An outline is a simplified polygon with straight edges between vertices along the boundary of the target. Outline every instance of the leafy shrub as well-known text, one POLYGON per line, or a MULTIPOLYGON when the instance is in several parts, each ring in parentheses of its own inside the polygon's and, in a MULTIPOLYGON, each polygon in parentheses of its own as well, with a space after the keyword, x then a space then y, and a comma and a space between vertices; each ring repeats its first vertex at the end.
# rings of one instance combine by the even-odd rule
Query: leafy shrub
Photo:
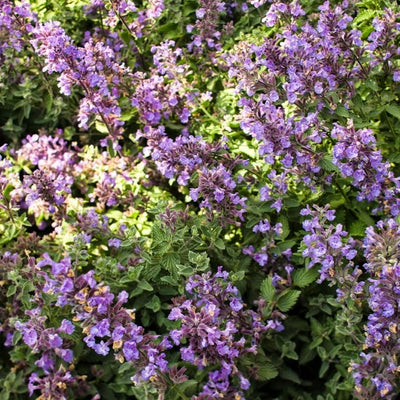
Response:
POLYGON ((398 341, 400 204, 399 5, 384 1, 305 1, 239 0, 235 2, 151 0, 136 2, 119 0, 54 2, 1 0, 0 5, 0 133, 3 140, 0 146, 0 328, 3 356, 0 363, 1 399, 218 399, 393 399, 400 393, 398 341))

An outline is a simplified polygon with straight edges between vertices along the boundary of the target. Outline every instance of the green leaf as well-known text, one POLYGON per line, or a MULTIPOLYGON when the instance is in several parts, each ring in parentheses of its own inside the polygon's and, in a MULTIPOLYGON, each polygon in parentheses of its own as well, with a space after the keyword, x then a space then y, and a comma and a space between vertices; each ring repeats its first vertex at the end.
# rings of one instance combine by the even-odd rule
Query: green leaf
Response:
POLYGON ((324 155, 319 162, 319 166, 325 171, 330 172, 338 171, 338 167, 333 164, 332 160, 332 156, 328 154, 324 154, 324 155))
POLYGON ((167 253, 171 248, 171 244, 167 241, 155 241, 157 242, 153 242, 152 249, 152 250, 155 255, 161 255, 167 253))
POLYGON ((217 238, 214 243, 215 247, 216 247, 221 250, 224 250, 225 249, 225 245, 224 241, 220 238, 217 238))
POLYGON ((138 282, 138 287, 146 291, 153 291, 153 287, 145 280, 138 282))
POLYGON ((177 268, 177 273, 178 271, 179 275, 186 276, 190 276, 194 274, 194 269, 192 267, 183 265, 178 265, 177 268))
POLYGON ((209 264, 209 260, 208 256, 206 252, 197 253, 192 251, 189 251, 188 253, 188 257, 189 261, 199 268, 207 268, 209 264))
POLYGON ((238 271, 230 275, 230 278, 232 282, 239 282, 243 280, 245 276, 246 272, 247 271, 240 270, 242 271, 238 271))
POLYGON ((292 274, 292 278, 294 286, 297 286, 301 288, 307 286, 316 280, 319 275, 318 271, 316 269, 310 268, 312 269, 304 268, 302 269, 296 269, 292 274))
POLYGON ((345 118, 349 118, 350 116, 349 112, 345 107, 340 105, 336 108, 335 113, 336 114, 345 118))
POLYGON ((318 347, 323 341, 323 338, 319 336, 320 337, 315 337, 312 341, 309 346, 308 346, 310 350, 311 350, 318 347))
POLYGON ((325 375, 329 368, 329 361, 325 361, 327 360, 323 361, 319 370, 319 378, 321 378, 325 375))
MULTIPOLYGON (((322 335, 323 331, 324 333, 324 328, 322 324, 315 318, 310 318, 311 328, 313 335, 318 336, 322 335)), ((337 300, 336 301, 337 303, 337 300)))
POLYGON ((400 163, 400 153, 393 153, 388 155, 387 160, 390 162, 396 163, 396 164, 400 163))
POLYGON ((298 355, 295 350, 296 344, 290 340, 282 345, 282 357, 286 357, 294 360, 298 360, 298 355))
POLYGON ((180 259, 178 255, 175 253, 168 253, 164 255, 163 256, 161 261, 167 271, 169 271, 171 274, 178 269, 177 267, 179 263, 180 259))
POLYGON ((351 223, 349 230, 349 234, 352 236, 357 236, 364 237, 365 233, 365 228, 366 230, 367 226, 363 221, 357 220, 351 223))
POLYGON ((182 35, 183 31, 181 26, 173 22, 168 22, 159 28, 159 32, 163 33, 163 37, 166 39, 173 39, 180 38, 182 35))
POLYGON ((3 194, 4 198, 8 201, 12 200, 10 194, 15 188, 12 184, 8 183, 5 188, 2 194, 3 194))
POLYGON ((163 276, 162 278, 161 276, 161 281, 166 283, 172 286, 179 286, 179 283, 177 279, 171 276, 163 276))
POLYGON ((385 110, 390 114, 396 118, 400 120, 400 106, 395 105, 391 104, 392 105, 387 105, 385 106, 385 110))
POLYGON ((260 290, 261 294, 263 297, 267 302, 271 302, 274 296, 275 292, 275 288, 272 283, 272 277, 268 277, 261 283, 260 290))
POLYGON ((109 132, 107 126, 104 124, 105 123, 99 120, 96 120, 95 123, 95 129, 99 132, 103 134, 108 134, 109 132))
POLYGON ((262 381, 266 381, 274 378, 278 375, 278 371, 276 367, 271 363, 266 363, 261 365, 257 368, 257 372, 258 380, 262 381))
POLYGON ((301 380, 298 375, 295 371, 288 367, 284 367, 280 372, 280 376, 284 379, 291 381, 298 384, 301 384, 301 380))
POLYGON ((156 245, 157 244, 160 242, 162 242, 168 239, 168 235, 165 234, 165 233, 157 223, 154 223, 152 227, 152 235, 153 241, 156 245))
POLYGON ((356 210, 357 213, 360 220, 368 226, 375 225, 375 222, 370 215, 370 214, 363 210, 356 210))
POLYGON ((363 22, 372 20, 373 18, 377 16, 377 13, 382 14, 377 10, 372 10, 368 9, 361 12, 354 18, 353 23, 357 25, 363 22))
POLYGON ((297 300, 301 293, 301 291, 297 290, 287 289, 279 295, 279 297, 277 301, 277 307, 281 310, 279 311, 285 312, 289 311, 295 304, 297 300))
POLYGON ((328 354, 326 349, 325 348, 325 347, 320 346, 318 347, 317 348, 317 352, 319 356, 322 360, 326 360, 328 358, 328 354))
POLYGON ((154 295, 149 302, 146 303, 145 307, 150 309, 155 312, 159 311, 161 307, 161 302, 158 296, 154 295))
POLYGON ((295 198, 285 198, 283 201, 284 206, 288 208, 298 207, 300 205, 299 201, 295 198))
POLYGON ((277 222, 282 224, 282 232, 280 236, 279 235, 279 239, 284 240, 286 239, 290 232, 290 229, 288 220, 286 216, 282 215, 280 215, 277 220, 277 222))
POLYGON ((6 296, 9 297, 15 294, 17 289, 17 286, 16 285, 12 285, 8 288, 6 296))
POLYGON ((20 331, 16 330, 15 330, 13 335, 12 342, 13 346, 17 345, 19 341, 22 337, 22 333, 20 331))

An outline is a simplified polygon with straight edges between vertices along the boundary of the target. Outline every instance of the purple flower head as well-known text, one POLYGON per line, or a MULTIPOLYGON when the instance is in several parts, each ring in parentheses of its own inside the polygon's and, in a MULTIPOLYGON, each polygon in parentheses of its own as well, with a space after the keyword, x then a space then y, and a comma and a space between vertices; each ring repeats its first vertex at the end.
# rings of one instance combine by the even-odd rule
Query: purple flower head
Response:
POLYGON ((121 240, 117 238, 112 238, 108 240, 108 246, 118 248, 121 246, 121 240))

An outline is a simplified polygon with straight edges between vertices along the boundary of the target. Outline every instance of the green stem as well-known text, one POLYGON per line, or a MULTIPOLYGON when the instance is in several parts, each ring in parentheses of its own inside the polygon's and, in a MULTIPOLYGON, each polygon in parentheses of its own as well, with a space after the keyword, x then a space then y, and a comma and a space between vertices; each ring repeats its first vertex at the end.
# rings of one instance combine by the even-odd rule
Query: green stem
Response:
POLYGON ((220 121, 209 113, 207 109, 199 102, 195 94, 193 97, 193 98, 196 103, 196 104, 204 113, 211 121, 218 125, 220 125, 220 121))

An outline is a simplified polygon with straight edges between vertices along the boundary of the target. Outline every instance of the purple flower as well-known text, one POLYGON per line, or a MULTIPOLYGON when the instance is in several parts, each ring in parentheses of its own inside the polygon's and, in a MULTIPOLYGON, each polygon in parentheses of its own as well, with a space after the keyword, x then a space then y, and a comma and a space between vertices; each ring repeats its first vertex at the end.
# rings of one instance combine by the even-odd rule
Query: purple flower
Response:
POLYGON ((136 342, 133 340, 129 340, 131 341, 126 341, 123 346, 123 353, 126 360, 129 361, 140 358, 139 357, 139 351, 138 351, 136 342))
POLYGON ((121 240, 117 238, 112 238, 108 240, 108 246, 112 247, 119 248, 121 244, 121 240))
POLYGON ((48 342, 51 348, 58 348, 63 344, 63 340, 57 334, 53 334, 49 333, 48 336, 48 342))
MULTIPOLYGON (((33 348, 36 344, 38 340, 38 336, 36 330, 32 328, 23 330, 23 339, 25 343, 29 346, 33 348)), ((23 327, 20 325, 19 325, 19 326, 23 327)))

